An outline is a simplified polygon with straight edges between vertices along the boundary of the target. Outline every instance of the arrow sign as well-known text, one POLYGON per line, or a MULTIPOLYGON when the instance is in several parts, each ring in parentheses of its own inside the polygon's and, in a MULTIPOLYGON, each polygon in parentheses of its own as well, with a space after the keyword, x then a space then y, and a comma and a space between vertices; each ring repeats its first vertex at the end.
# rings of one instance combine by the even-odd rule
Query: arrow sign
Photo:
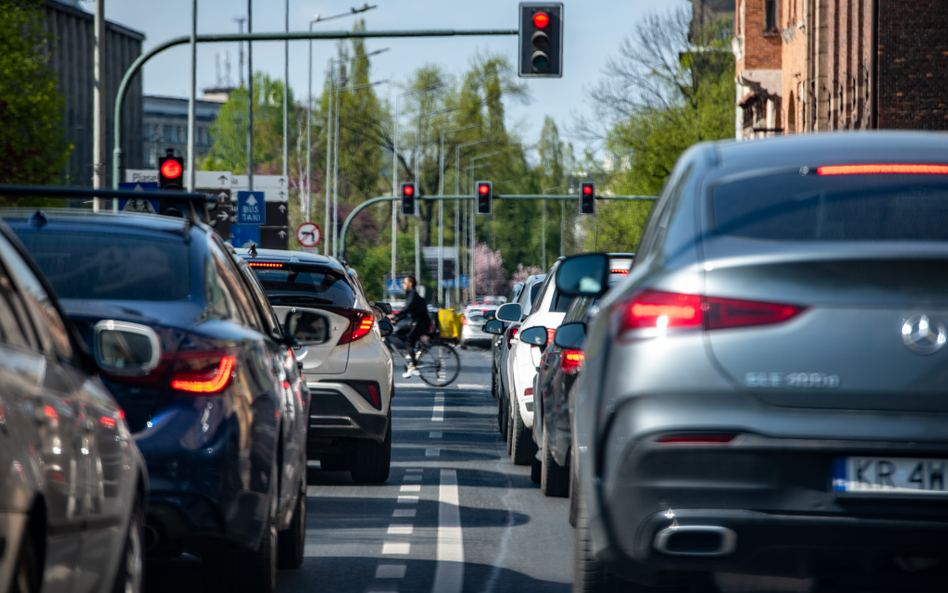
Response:
POLYGON ((266 218, 266 213, 263 204, 264 200, 264 196, 263 192, 239 191, 237 201, 237 224, 250 224, 261 225, 265 224, 266 218))
POLYGON ((220 212, 217 216, 217 217, 222 220, 226 220, 230 217, 229 216, 228 214, 224 212, 220 212))
POLYGON ((285 205, 281 204, 279 207, 280 212, 282 213, 286 213, 287 210, 285 205))
POLYGON ((297 240, 302 247, 314 247, 318 245, 321 239, 321 230, 317 224, 310 222, 304 222, 297 227, 296 232, 296 236, 297 240))
POLYGON ((285 239, 287 235, 285 231, 284 230, 280 230, 278 234, 278 235, 281 239, 285 239))

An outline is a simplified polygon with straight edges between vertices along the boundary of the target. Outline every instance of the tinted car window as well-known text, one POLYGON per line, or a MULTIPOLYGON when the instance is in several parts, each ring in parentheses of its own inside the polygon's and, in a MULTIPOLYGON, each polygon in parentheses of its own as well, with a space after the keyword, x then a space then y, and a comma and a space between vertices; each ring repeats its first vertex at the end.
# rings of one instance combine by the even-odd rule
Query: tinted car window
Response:
POLYGON ((243 278, 246 282, 263 320, 267 324, 267 328, 271 333, 275 331, 279 334, 280 328, 280 323, 275 313, 269 303, 260 284, 258 279, 247 266, 239 266, 240 270, 243 274, 243 278))
POLYGON ((237 271, 230 259, 216 241, 211 241, 210 250, 215 269, 232 301, 237 313, 237 318, 244 324, 257 329, 262 329, 262 323, 249 300, 247 292, 239 279, 237 271))
POLYGON ((940 175, 826 175, 793 173, 762 175, 719 184, 712 192, 713 227, 718 234, 760 239, 799 241, 948 241, 948 182, 940 175))
POLYGON ((184 242, 145 237, 103 234, 38 231, 19 229, 18 234, 60 298, 71 299, 148 301, 169 301, 187 298, 190 292, 188 247, 184 242))
POLYGON ((344 273, 336 270, 315 266, 283 264, 282 268, 261 268, 255 267, 254 271, 268 294, 272 303, 279 304, 292 303, 294 299, 304 301, 351 308, 355 303, 355 294, 344 273))
POLYGON ((36 348, 36 341, 28 340, 26 336, 31 335, 32 328, 26 314, 25 308, 20 297, 5 270, 0 269, 0 342, 22 348, 36 348))

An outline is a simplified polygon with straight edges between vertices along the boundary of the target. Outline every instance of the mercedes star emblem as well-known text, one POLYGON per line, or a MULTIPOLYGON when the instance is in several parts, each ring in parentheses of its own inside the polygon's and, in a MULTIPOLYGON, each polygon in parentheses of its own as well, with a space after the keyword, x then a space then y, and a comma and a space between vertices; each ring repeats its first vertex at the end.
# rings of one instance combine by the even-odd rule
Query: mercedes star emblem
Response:
POLYGON ((944 323, 937 319, 924 314, 916 314, 903 322, 901 333, 904 344, 912 351, 921 355, 933 354, 942 348, 948 340, 948 332, 944 323))

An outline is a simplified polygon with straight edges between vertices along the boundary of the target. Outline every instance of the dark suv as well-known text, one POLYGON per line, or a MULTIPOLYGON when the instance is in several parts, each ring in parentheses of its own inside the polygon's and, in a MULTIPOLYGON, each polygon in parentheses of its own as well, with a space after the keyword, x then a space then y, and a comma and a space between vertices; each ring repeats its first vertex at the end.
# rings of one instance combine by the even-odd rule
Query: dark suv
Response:
POLYGON ((137 340, 150 342, 157 352, 153 365, 145 373, 107 375, 104 380, 122 408, 147 465, 151 487, 147 509, 147 544, 154 554, 171 558, 185 551, 215 563, 229 590, 268 592, 274 590, 276 568, 300 566, 305 535, 306 439, 309 394, 290 348, 300 339, 317 345, 329 338, 328 319, 315 313, 295 314, 285 335, 254 274, 234 257, 232 250, 205 224, 161 216, 93 213, 76 209, 5 216, 56 290, 83 340, 92 349, 101 327, 117 325, 139 335, 121 347, 135 349, 137 340))

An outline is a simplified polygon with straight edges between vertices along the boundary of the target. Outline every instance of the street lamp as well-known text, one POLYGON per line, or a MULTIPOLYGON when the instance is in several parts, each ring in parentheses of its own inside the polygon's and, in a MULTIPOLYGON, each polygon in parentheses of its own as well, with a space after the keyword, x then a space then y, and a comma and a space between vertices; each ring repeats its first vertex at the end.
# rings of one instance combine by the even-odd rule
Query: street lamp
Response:
POLYGON ((351 91, 363 89, 378 85, 387 83, 387 80, 382 80, 365 84, 345 86, 337 88, 335 94, 335 112, 334 135, 333 166, 333 192, 332 247, 333 257, 339 258, 337 237, 338 215, 338 154, 339 132, 339 96, 342 91, 351 91))
MULTIPOLYGON (((444 303, 443 278, 443 222, 444 204, 443 199, 439 201, 439 218, 438 222, 439 230, 439 248, 438 271, 438 293, 439 303, 444 303)), ((440 136, 439 165, 439 195, 443 197, 444 183, 444 138, 446 134, 452 133, 469 129, 476 127, 475 123, 465 126, 443 131, 440 136)), ((455 280, 458 284, 458 254, 456 252, 455 261, 456 266, 455 275, 455 280)))

